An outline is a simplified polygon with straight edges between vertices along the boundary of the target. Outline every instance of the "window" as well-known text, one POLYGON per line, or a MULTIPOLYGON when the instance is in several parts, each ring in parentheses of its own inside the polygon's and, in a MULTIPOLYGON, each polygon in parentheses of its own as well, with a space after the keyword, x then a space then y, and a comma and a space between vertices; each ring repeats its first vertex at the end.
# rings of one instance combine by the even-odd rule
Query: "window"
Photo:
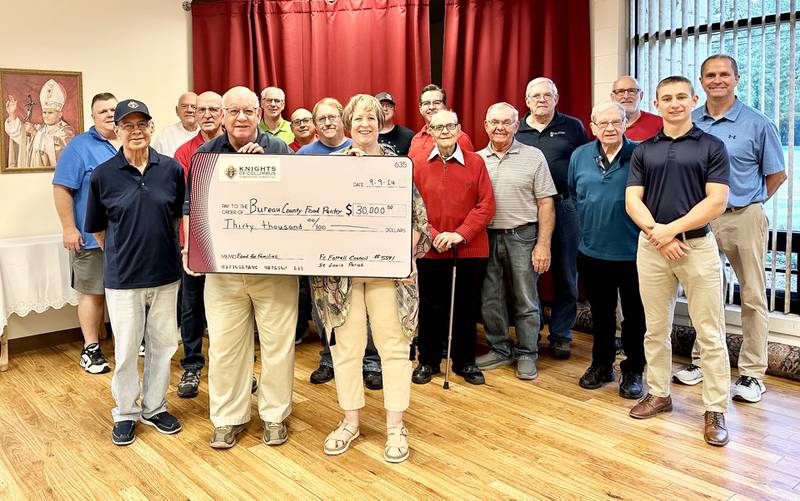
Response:
MULTIPOLYGON (((800 313, 800 298, 798 294, 798 250, 800 246, 800 194, 793 184, 794 166, 800 144, 800 96, 798 92, 800 77, 799 29, 796 20, 800 11, 800 2, 792 0, 631 0, 630 67, 644 91, 643 109, 651 110, 655 87, 661 78, 676 74, 685 76, 694 82, 702 104, 706 99, 697 79, 701 63, 709 54, 722 53, 733 56, 738 62, 740 74, 738 96, 744 102, 761 111, 778 125, 789 179, 765 205, 771 228, 767 260, 767 282, 770 310, 800 313)), ((738 287, 734 279, 729 289, 728 299, 738 303, 738 287)))

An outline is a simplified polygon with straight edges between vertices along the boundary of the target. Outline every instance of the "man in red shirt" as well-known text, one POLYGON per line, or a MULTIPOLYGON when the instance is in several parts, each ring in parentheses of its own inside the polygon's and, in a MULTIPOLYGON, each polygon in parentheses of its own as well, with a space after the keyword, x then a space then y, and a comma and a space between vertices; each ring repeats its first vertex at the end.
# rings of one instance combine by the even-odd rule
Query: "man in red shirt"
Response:
MULTIPOLYGON (((182 275, 181 306, 181 335, 184 351, 184 356, 179 363, 184 370, 178 386, 177 394, 183 398, 192 398, 197 396, 201 370, 206 363, 202 351, 202 338, 206 322, 204 302, 203 298, 205 277, 188 275, 184 270, 182 275)), ((195 115, 200 127, 200 132, 189 141, 180 146, 173 156, 183 167, 185 179, 187 178, 192 156, 201 145, 224 133, 222 126, 223 113, 221 96, 214 92, 208 91, 197 96, 197 106, 195 115)), ((183 225, 180 225, 180 244, 184 246, 183 225)))
MULTIPOLYGON (((445 91, 435 84, 429 84, 422 89, 419 100, 419 109, 420 113, 427 123, 412 139, 408 154, 409 158, 420 154, 427 155, 433 151, 436 144, 434 137, 429 133, 429 125, 434 114, 445 109, 446 105, 446 95, 445 91)), ((458 143, 462 150, 471 152, 475 151, 473 145, 468 135, 462 131, 459 129, 456 135, 458 143)))
POLYGON ((412 382, 425 385, 440 369, 443 344, 447 335, 450 312, 453 265, 457 265, 457 277, 454 302, 452 351, 453 371, 471 384, 484 384, 485 378, 475 364, 476 326, 480 309, 480 293, 487 267, 489 253, 487 227, 494 217, 496 205, 490 177, 481 156, 463 148, 458 143, 460 128, 456 114, 450 111, 440 111, 432 116, 428 127, 436 142, 432 150, 412 157, 414 164, 414 181, 426 205, 433 246, 425 257, 417 261, 420 300, 419 315, 419 366, 413 371, 412 382))
POLYGON ((643 92, 635 78, 626 75, 619 78, 613 83, 610 98, 614 101, 620 104, 625 109, 627 120, 627 127, 624 134, 630 140, 639 142, 650 138, 656 135, 660 130, 662 126, 662 120, 660 116, 643 111, 639 109, 641 101, 643 97, 643 92))
POLYGON ((300 148, 317 140, 316 129, 313 118, 312 113, 308 110, 304 108, 299 108, 292 113, 290 120, 291 129, 294 134, 294 141, 288 146, 296 153, 300 148))

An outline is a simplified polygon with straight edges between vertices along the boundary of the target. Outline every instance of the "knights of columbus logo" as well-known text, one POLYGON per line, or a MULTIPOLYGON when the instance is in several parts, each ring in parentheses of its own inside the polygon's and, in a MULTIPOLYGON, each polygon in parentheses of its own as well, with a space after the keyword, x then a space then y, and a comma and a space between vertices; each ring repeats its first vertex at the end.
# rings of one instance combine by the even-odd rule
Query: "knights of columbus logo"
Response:
POLYGON ((230 165, 225 171, 226 176, 231 179, 235 177, 236 175, 236 168, 232 165, 230 165))

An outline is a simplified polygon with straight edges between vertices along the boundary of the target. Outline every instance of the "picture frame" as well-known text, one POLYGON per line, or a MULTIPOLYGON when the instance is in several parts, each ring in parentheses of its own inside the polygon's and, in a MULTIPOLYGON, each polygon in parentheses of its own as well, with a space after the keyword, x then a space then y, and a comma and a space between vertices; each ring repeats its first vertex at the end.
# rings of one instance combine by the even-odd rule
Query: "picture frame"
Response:
POLYGON ((70 140, 83 131, 82 72, 69 71, 0 68, 0 145, 0 174, 40 172, 54 171, 59 156, 70 140))

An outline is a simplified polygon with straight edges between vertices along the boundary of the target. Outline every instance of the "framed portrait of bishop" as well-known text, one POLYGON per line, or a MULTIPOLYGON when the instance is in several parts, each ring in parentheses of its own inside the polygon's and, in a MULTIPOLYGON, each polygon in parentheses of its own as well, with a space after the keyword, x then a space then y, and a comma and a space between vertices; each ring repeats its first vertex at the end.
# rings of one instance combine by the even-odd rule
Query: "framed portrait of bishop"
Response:
POLYGON ((0 144, 0 174, 53 171, 61 153, 72 138, 83 131, 82 74, 77 72, 0 68, 0 99, 4 105, 0 109, 0 122, 2 129, 0 144))

